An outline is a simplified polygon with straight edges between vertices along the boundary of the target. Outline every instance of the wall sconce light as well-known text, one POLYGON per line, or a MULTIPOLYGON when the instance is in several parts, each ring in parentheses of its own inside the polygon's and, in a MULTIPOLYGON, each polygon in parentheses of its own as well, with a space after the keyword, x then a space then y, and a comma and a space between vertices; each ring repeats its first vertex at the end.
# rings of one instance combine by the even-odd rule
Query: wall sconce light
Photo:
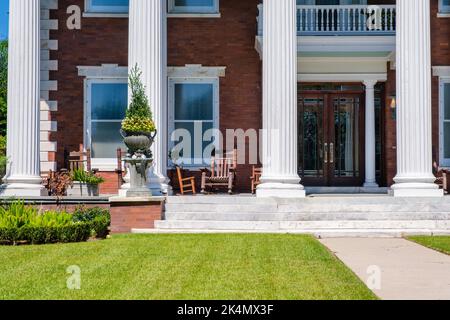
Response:
POLYGON ((397 104, 396 97, 395 95, 391 95, 390 97, 389 95, 390 102, 389 106, 391 113, 391 118, 392 120, 396 120, 396 114, 397 104))

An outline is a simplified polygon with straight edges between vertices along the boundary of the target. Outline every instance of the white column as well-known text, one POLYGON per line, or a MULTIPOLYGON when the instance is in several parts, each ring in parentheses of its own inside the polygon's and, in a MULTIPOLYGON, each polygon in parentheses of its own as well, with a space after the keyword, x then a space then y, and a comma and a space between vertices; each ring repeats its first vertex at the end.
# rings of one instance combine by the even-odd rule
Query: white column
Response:
POLYGON ((155 123, 158 131, 156 140, 152 150, 155 162, 153 167, 149 174, 149 185, 154 195, 166 194, 170 192, 170 188, 168 184, 167 173, 167 158, 168 154, 167 147, 167 75, 167 25, 166 0, 131 0, 129 11, 129 68, 135 67, 136 63, 143 73, 143 82, 146 88, 153 114, 155 123))
POLYGON ((376 148, 375 105, 375 89, 374 87, 377 82, 376 80, 368 80, 363 82, 366 88, 365 119, 365 173, 366 179, 363 187, 374 188, 379 187, 376 181, 376 148))
POLYGON ((393 195, 400 197, 422 197, 443 196, 443 191, 438 189, 438 186, 434 184, 435 178, 432 173, 432 126, 431 99, 431 57, 430 34, 430 1, 420 0, 397 0, 397 61, 396 65, 397 79, 397 175, 394 179, 396 183, 392 188, 393 195))
POLYGON ((4 186, 2 186, 1 195, 18 197, 39 196, 46 194, 40 175, 40 41, 40 0, 12 0, 9 6, 9 39, 8 84, 7 147, 8 167, 4 186))
POLYGON ((296 19, 296 0, 264 0, 263 34, 264 38, 263 53, 263 135, 262 155, 263 169, 262 183, 257 190, 257 197, 281 197, 288 198, 305 196, 304 188, 300 183, 300 178, 298 174, 297 131, 297 48, 296 19))

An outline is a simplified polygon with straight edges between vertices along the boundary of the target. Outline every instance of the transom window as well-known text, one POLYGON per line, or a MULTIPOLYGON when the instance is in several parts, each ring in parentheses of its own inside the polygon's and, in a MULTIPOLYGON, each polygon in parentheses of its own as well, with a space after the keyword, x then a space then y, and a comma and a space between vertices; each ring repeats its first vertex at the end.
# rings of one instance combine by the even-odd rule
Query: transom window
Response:
POLYGON ((168 7, 169 13, 219 13, 219 0, 169 0, 168 7))
POLYGON ((444 13, 450 13, 450 0, 439 0, 439 12, 444 13))
POLYGON ((441 121, 440 136, 440 144, 441 166, 450 167, 450 78, 441 79, 440 90, 440 117, 441 121))
POLYGON ((86 12, 91 13, 128 13, 129 9, 129 0, 86 0, 86 12))
POLYGON ((98 79, 86 80, 86 90, 87 94, 85 118, 85 125, 86 139, 85 144, 91 148, 93 165, 97 168, 104 170, 114 169, 116 162, 116 152, 118 148, 125 149, 122 138, 120 134, 121 123, 124 118, 127 109, 128 89, 127 78, 122 79, 98 79))
POLYGON ((219 129, 219 80, 215 78, 206 78, 200 79, 192 78, 169 78, 169 150, 177 150, 177 159, 172 159, 176 163, 188 167, 201 167, 210 162, 211 152, 207 151, 213 151, 216 142, 215 137, 215 129, 219 129))

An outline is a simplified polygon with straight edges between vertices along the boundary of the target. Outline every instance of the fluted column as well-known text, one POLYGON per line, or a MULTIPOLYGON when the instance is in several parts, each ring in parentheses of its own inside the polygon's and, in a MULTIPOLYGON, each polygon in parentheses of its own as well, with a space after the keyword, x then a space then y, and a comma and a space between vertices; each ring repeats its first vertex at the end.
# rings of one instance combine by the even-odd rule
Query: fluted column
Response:
POLYGON ((396 183, 392 188, 393 195, 400 197, 414 197, 443 196, 443 192, 434 184, 435 178, 432 172, 432 137, 431 88, 431 57, 430 34, 430 1, 424 0, 397 0, 397 105, 397 175, 394 179, 396 183))
POLYGON ((368 80, 363 82, 366 88, 365 119, 365 174, 366 178, 365 180, 364 187, 373 188, 377 188, 378 186, 376 179, 376 130, 375 121, 376 123, 375 114, 375 84, 378 82, 375 80, 368 80))
POLYGON ((296 0, 264 0, 263 34, 264 38, 263 53, 263 134, 262 156, 263 168, 262 184, 257 188, 257 197, 305 197, 305 192, 298 175, 297 124, 297 65, 296 0))
POLYGON ((40 0, 12 0, 9 6, 9 20, 8 91, 7 139, 7 150, 8 164, 5 184, 0 192, 4 196, 24 197, 45 195, 45 190, 41 184, 42 180, 40 176, 40 115, 39 111, 40 105, 40 0))
POLYGON ((129 11, 129 68, 133 67, 137 64, 142 71, 143 80, 153 113, 154 119, 158 132, 155 143, 152 149, 154 158, 154 166, 149 174, 149 185, 154 195, 166 194, 170 192, 168 183, 167 174, 167 85, 167 20, 166 5, 167 1, 163 0, 131 0, 129 11))

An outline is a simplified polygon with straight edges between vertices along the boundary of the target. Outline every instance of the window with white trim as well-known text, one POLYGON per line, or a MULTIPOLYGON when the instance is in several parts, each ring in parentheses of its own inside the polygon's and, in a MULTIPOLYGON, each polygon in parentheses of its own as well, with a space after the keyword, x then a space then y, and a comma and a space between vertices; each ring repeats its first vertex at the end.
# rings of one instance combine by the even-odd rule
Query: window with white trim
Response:
POLYGON ((219 0, 168 0, 168 13, 177 13, 208 14, 214 14, 219 13, 219 0))
POLYGON ((92 156, 92 166, 105 171, 114 170, 116 165, 116 153, 118 148, 125 149, 122 138, 120 134, 121 123, 124 118, 127 109, 128 89, 127 78, 121 79, 88 79, 85 81, 86 87, 85 126, 85 145, 91 148, 92 156))
POLYGON ((442 13, 450 13, 450 0, 439 0, 439 12, 442 13))
MULTIPOLYGON (((186 167, 203 167, 210 162, 211 153, 215 148, 217 141, 215 134, 219 128, 219 78, 169 78, 169 150, 173 150, 175 146, 186 146, 186 148, 177 149, 180 153, 176 160, 176 164, 181 164, 186 167)), ((174 165, 170 161, 169 166, 174 165)))
POLYGON ((86 6, 85 10, 89 13, 102 13, 121 14, 129 12, 129 0, 86 0, 86 6))
POLYGON ((450 78, 442 78, 440 82, 440 159, 440 165, 444 167, 450 167, 450 78))

